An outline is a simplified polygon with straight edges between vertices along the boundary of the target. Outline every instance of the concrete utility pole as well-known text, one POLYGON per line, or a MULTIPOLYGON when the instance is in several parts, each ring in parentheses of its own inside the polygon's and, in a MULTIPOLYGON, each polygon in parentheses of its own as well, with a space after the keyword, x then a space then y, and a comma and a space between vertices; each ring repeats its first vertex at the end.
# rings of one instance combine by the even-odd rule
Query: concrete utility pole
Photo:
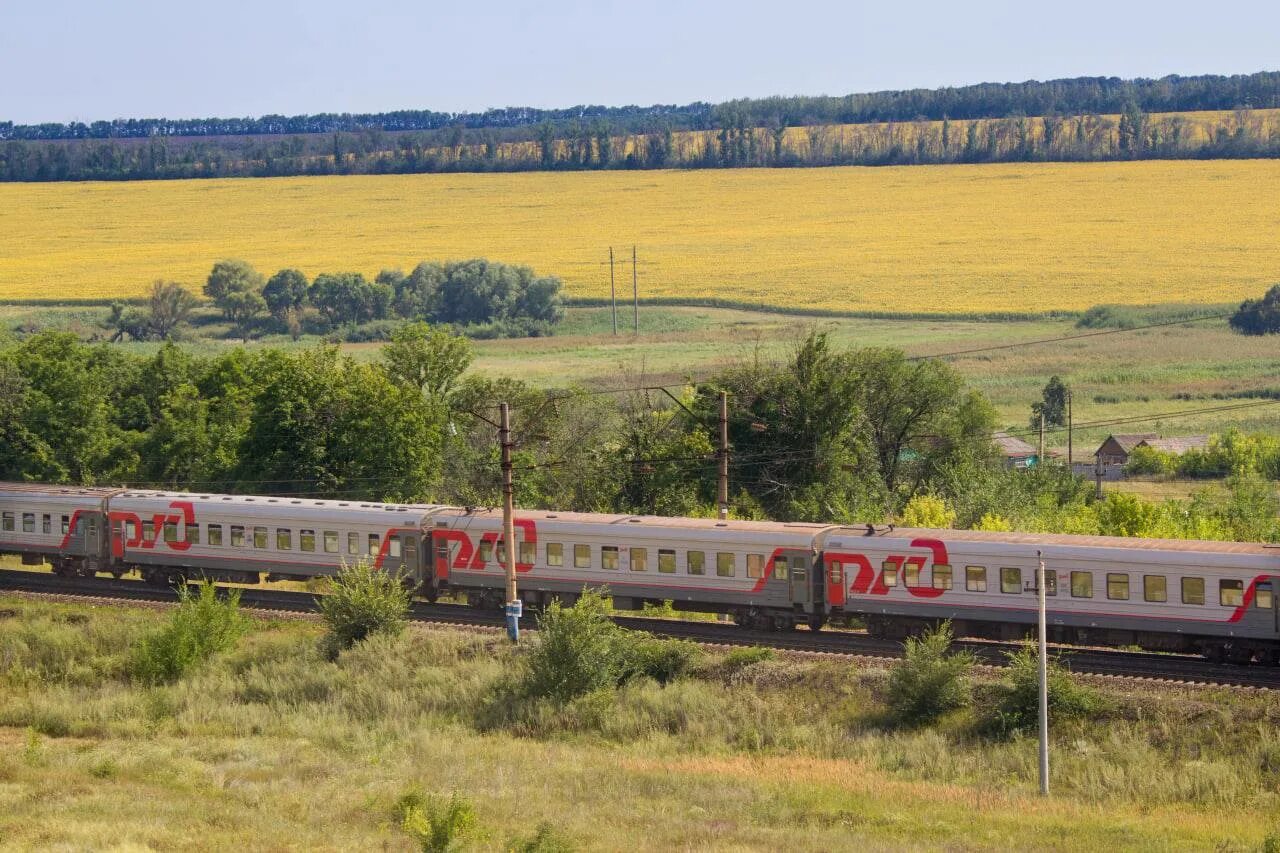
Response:
POLYGON ((618 335, 617 309, 616 296, 614 257, 614 250, 610 246, 609 251, 610 279, 611 289, 612 326, 614 335, 618 335))
POLYGON ((1103 487, 1102 487, 1104 471, 1103 465, 1100 457, 1095 457, 1095 464, 1094 469, 1096 485, 1095 496, 1100 501, 1103 496, 1103 487))
POLYGON ((729 452, 728 425, 728 396, 726 391, 720 391, 719 396, 719 436, 720 440, 718 452, 719 461, 718 494, 719 517, 722 521, 728 518, 729 501, 728 478, 729 452))
POLYGON ((499 437, 501 449, 501 463, 503 483, 503 541, 505 553, 506 585, 506 605, 505 612, 508 636, 514 644, 519 640, 519 622, 522 607, 518 594, 516 576, 516 546, 514 528, 514 499, 509 406, 505 401, 500 406, 500 418, 499 437))
POLYGON ((635 245, 633 245, 633 275, 634 325, 634 331, 638 336, 639 330, 638 282, 637 265, 637 254, 635 245))
POLYGON ((1038 664, 1039 686, 1039 774, 1041 794, 1048 796, 1049 790, 1048 696, 1047 671, 1046 569, 1042 551, 1037 550, 1038 566, 1037 574, 1038 602, 1038 664))

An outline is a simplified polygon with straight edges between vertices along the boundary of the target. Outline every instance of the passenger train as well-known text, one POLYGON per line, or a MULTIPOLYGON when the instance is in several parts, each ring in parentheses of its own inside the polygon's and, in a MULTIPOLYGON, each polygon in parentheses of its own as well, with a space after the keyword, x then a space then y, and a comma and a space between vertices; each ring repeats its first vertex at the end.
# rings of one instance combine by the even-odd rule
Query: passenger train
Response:
MULTIPOLYGON (((958 637, 1022 638, 1037 620, 1037 596, 1032 590, 1039 550, 1046 561, 1049 632, 1054 641, 1198 653, 1219 661, 1280 663, 1280 613, 1274 600, 1273 577, 1280 574, 1280 548, 1259 544, 894 528, 890 525, 778 523, 520 510, 515 520, 519 593, 528 607, 573 598, 586 587, 608 587, 618 608, 639 609, 647 602, 673 601, 679 609, 730 613, 740 626, 788 631, 802 624, 816 631, 830 620, 858 616, 876 636, 901 637, 949 619, 958 637)), ((460 507, 0 483, 0 554, 19 554, 24 564, 50 563, 61 576, 121 575, 136 568, 151 583, 170 583, 187 576, 248 583, 332 575, 344 564, 367 558, 381 569, 400 572, 422 595, 459 594, 476 607, 501 608, 505 575, 501 512, 460 507)))

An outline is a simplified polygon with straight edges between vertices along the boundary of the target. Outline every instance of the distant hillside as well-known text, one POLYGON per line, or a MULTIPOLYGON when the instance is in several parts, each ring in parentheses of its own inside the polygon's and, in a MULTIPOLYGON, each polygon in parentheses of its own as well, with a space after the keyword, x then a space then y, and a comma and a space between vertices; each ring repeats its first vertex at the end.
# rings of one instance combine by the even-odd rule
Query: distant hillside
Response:
POLYGON ((114 180, 283 175, 636 168, 852 165, 1114 159, 1280 157, 1280 128, 1271 111, 1280 108, 1280 71, 1245 75, 1144 79, 1092 78, 847 95, 842 97, 782 97, 704 104, 612 107, 582 106, 559 110, 516 108, 461 114, 419 111, 374 114, 184 120, 136 119, 64 124, 20 125, 0 122, 0 181, 114 180))

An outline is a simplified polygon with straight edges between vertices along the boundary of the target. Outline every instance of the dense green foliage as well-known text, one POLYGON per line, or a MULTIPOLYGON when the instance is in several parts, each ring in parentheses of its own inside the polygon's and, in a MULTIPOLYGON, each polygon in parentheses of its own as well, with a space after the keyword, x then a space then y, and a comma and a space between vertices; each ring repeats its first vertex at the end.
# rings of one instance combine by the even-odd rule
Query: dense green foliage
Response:
MULTIPOLYGON (((1029 641, 1019 651, 1008 653, 1008 664, 996 692, 996 701, 990 719, 995 729, 1008 733, 1036 730, 1039 718, 1039 684, 1038 651, 1029 641)), ((1073 720, 1096 716, 1106 708, 1104 701, 1096 692, 1078 683, 1058 658, 1050 656, 1047 669, 1049 720, 1051 727, 1073 720)))
MULTIPOLYGON (((784 128, 834 124, 994 118, 998 137, 1025 138, 1026 116, 1045 116, 1067 134, 1065 116, 1096 122, 1098 114, 1122 115, 1114 137, 1104 146, 1086 146, 1073 156, 1080 159, 1170 155, 1169 142, 1146 133, 1144 113, 1280 107, 1280 73, 1260 72, 1252 75, 1179 77, 1152 79, 1083 78, 812 97, 775 97, 706 104, 607 107, 591 105, 555 110, 511 108, 460 114, 409 110, 375 114, 179 120, 147 119, 20 125, 0 122, 0 180, 28 181, 161 178, 327 173, 566 168, 662 168, 672 165, 672 132, 682 130, 717 130, 715 148, 693 166, 804 165, 797 155, 787 157, 749 131, 759 129, 778 141, 784 128), (625 152, 612 142, 619 135, 637 135, 642 143, 625 152), (502 143, 533 142, 516 153, 502 143)), ((1275 140, 1245 132, 1225 132, 1194 153, 1199 156, 1248 157, 1280 155, 1275 140)), ((939 162, 938 155, 905 142, 874 152, 848 151, 811 159, 810 166, 836 162, 864 163, 939 162)), ((989 159, 998 142, 993 136, 961 140, 956 132, 948 159, 989 159)), ((1035 159, 1038 153, 1019 143, 1000 159, 1035 159)))
POLYGON ((1270 288, 1261 299, 1246 300, 1229 319, 1230 326, 1237 331, 1249 335, 1259 335, 1280 333, 1280 283, 1270 288))
POLYGON ((239 590, 230 590, 225 598, 219 598, 217 589, 211 581, 202 584, 198 593, 192 594, 186 585, 179 589, 180 603, 172 612, 168 623, 153 633, 141 637, 133 648, 130 669, 132 676, 141 683, 152 684, 173 682, 216 653, 229 649, 248 628, 247 620, 239 611, 239 590))
POLYGON ((1207 447, 1189 449, 1180 454, 1158 450, 1147 446, 1136 447, 1130 456, 1125 470, 1133 474, 1174 475, 1181 477, 1202 478, 1247 477, 1255 474, 1271 481, 1280 479, 1280 437, 1268 433, 1246 434, 1233 428, 1220 435, 1210 436, 1207 447))
POLYGON ((410 791, 400 797, 395 809, 402 827, 419 846, 423 853, 447 853, 458 848, 477 828, 478 821, 474 806, 465 798, 454 792, 449 798, 427 797, 416 791, 410 791))
POLYGON ((318 608, 327 630, 324 642, 326 651, 333 656, 374 634, 398 635, 406 627, 412 592, 396 574, 374 568, 369 561, 362 559, 352 565, 340 567, 328 593, 318 597, 318 608))
POLYGON ((896 718, 907 724, 918 724, 930 721, 948 712, 966 706, 970 700, 969 672, 974 664, 974 657, 966 652, 950 653, 953 636, 950 622, 944 623, 918 637, 909 637, 905 644, 905 656, 892 667, 888 684, 887 704, 896 718))

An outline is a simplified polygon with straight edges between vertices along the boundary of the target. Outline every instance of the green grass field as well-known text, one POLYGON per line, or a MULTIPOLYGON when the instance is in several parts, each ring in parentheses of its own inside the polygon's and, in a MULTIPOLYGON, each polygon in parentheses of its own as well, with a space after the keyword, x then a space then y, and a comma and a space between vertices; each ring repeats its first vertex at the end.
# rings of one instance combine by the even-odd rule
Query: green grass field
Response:
POLYGON ((715 653, 692 676, 662 688, 650 681, 589 698, 514 731, 487 725, 484 707, 517 655, 499 635, 415 627, 398 640, 375 639, 329 663, 317 651, 320 626, 308 621, 257 622, 239 645, 175 684, 140 687, 124 674, 130 646, 164 620, 164 614, 139 608, 49 604, 6 595, 0 603, 0 847, 7 849, 412 849, 395 818, 394 802, 409 791, 446 797, 455 792, 475 805, 479 826, 467 849, 512 849, 544 821, 577 850, 634 850, 1256 850, 1276 828, 1280 706, 1272 695, 1211 689, 1135 687, 1104 681, 1105 716, 1055 728, 1052 798, 1036 796, 1035 739, 985 736, 977 722, 993 673, 978 673, 976 705, 923 728, 899 728, 885 719, 885 673, 880 664, 784 657, 732 669, 715 653))

